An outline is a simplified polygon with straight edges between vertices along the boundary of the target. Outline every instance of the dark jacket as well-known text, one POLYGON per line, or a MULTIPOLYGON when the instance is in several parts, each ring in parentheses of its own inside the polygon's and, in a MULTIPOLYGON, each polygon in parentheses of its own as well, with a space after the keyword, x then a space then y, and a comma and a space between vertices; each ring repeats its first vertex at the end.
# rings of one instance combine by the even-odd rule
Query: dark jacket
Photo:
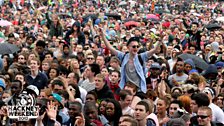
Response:
POLYGON ((110 98, 110 99, 114 99, 114 96, 111 90, 111 88, 110 90, 107 84, 104 84, 103 88, 102 89, 98 91, 95 89, 95 91, 99 100, 110 98))
MULTIPOLYGON (((83 32, 80 32, 78 36, 78 40, 77 43, 83 45, 84 47, 85 43, 85 37, 83 32)), ((72 33, 71 29, 70 31, 67 32, 65 36, 64 40, 70 44, 70 37, 69 37, 72 33)))
POLYGON ((48 13, 46 13, 46 17, 49 28, 50 29, 49 36, 53 37, 54 36, 58 37, 59 36, 63 36, 63 29, 60 23, 58 22, 56 26, 55 27, 54 23, 49 17, 48 13))
POLYGON ((47 87, 48 81, 47 76, 44 74, 40 72, 39 72, 37 76, 36 76, 34 80, 33 78, 30 74, 26 75, 26 81, 28 85, 32 85, 36 86, 39 90, 44 89, 44 87, 47 87))

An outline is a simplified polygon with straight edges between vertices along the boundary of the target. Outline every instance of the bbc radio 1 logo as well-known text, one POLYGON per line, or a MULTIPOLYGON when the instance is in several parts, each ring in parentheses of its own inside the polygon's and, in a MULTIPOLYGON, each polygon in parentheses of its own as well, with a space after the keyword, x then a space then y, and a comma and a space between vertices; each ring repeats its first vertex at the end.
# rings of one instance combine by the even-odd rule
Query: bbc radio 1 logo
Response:
POLYGON ((16 103, 11 106, 8 106, 8 115, 10 119, 17 119, 19 121, 28 121, 30 119, 34 119, 38 117, 39 115, 39 108, 40 107, 36 106, 35 107, 36 101, 35 97, 30 94, 27 93, 27 91, 23 91, 16 99, 16 103))

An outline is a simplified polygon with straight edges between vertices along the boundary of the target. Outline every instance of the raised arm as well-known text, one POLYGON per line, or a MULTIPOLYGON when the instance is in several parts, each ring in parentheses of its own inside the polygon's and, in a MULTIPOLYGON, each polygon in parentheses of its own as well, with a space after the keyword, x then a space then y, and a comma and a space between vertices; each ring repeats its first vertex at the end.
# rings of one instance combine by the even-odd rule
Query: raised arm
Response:
POLYGON ((157 41, 154 48, 148 51, 147 52, 147 56, 150 57, 156 52, 161 44, 161 41, 157 41))
POLYGON ((113 54, 117 56, 118 54, 115 48, 111 45, 109 41, 107 40, 106 35, 102 28, 99 28, 99 30, 100 34, 103 39, 104 42, 106 46, 113 54))

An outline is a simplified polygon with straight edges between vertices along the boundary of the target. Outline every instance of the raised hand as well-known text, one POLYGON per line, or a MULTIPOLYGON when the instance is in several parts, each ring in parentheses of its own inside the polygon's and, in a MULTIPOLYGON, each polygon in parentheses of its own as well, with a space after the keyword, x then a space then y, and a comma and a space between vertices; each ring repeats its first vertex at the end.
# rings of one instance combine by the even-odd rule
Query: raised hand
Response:
POLYGON ((74 126, 85 126, 85 119, 83 114, 81 112, 81 115, 76 117, 76 120, 74 126))
POLYGON ((50 103, 48 101, 47 106, 47 110, 46 111, 49 118, 53 120, 56 120, 57 113, 58 107, 58 105, 55 105, 51 100, 50 103))

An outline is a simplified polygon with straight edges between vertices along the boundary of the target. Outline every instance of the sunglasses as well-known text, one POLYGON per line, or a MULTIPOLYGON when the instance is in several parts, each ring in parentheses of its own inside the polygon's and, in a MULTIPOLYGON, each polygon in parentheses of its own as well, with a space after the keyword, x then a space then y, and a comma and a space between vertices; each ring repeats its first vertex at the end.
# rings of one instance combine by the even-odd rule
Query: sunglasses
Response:
POLYGON ((133 46, 131 47, 133 48, 139 48, 139 45, 135 45, 133 46))
POLYGON ((173 107, 175 108, 170 107, 170 110, 177 110, 177 108, 173 107))
POLYGON ((197 119, 198 118, 204 119, 208 117, 209 116, 203 115, 197 115, 197 119))
POLYGON ((18 89, 18 87, 12 86, 11 89, 18 89))
POLYGON ((93 60, 95 58, 86 58, 89 60, 93 60))

